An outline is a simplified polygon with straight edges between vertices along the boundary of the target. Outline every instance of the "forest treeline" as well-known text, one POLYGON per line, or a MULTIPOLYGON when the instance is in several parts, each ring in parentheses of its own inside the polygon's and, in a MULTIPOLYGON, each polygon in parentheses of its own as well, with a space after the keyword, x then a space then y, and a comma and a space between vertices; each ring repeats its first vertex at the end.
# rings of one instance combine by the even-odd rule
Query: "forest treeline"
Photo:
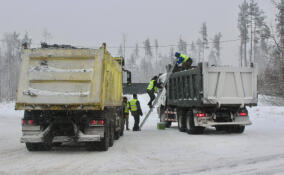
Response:
MULTIPOLYGON (((257 63, 258 67, 258 85, 259 93, 274 95, 284 95, 284 0, 277 0, 271 1, 277 10, 275 25, 268 25, 266 14, 259 6, 255 0, 244 0, 239 6, 237 26, 231 26, 239 28, 239 38, 231 42, 239 42, 239 59, 238 57, 239 66, 249 66, 253 63, 257 63)), ((196 33, 198 39, 195 41, 188 42, 182 37, 178 38, 176 44, 172 45, 160 45, 158 39, 147 38, 139 44, 138 42, 132 47, 125 46, 126 38, 124 34, 116 55, 125 57, 126 68, 132 72, 132 78, 133 82, 139 82, 143 83, 147 82, 155 75, 166 71, 166 66, 174 61, 174 53, 177 51, 185 54, 189 54, 193 59, 193 64, 203 61, 208 61, 210 65, 222 65, 221 59, 222 51, 222 45, 230 41, 222 37, 222 33, 218 32, 213 36, 208 36, 208 27, 206 22, 201 23, 199 33, 196 33)), ((30 38, 28 32, 21 36, 17 31, 5 33, 0 40, 0 101, 11 101, 15 100, 18 77, 19 73, 20 55, 23 43, 27 43, 28 47, 33 44, 33 40, 30 38)), ((45 29, 42 34, 42 42, 51 41, 52 35, 45 29)))

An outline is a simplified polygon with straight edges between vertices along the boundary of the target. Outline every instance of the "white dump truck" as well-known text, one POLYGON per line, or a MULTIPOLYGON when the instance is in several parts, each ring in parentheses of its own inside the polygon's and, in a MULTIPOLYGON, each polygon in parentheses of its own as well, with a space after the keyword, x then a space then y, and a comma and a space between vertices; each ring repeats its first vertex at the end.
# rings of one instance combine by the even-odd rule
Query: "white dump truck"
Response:
MULTIPOLYGON (((166 122, 166 127, 170 127, 172 122, 178 122, 178 129, 183 132, 185 131, 191 134, 200 134, 204 132, 205 127, 214 127, 218 130, 223 130, 234 133, 241 133, 245 131, 245 126, 251 124, 246 106, 253 106, 257 105, 257 69, 252 63, 250 67, 213 66, 208 66, 208 62, 204 62, 185 70, 179 71, 169 74, 169 79, 162 92, 158 106, 158 111, 161 122, 166 122)), ((166 74, 161 76, 159 81, 163 82, 166 78, 166 74)))

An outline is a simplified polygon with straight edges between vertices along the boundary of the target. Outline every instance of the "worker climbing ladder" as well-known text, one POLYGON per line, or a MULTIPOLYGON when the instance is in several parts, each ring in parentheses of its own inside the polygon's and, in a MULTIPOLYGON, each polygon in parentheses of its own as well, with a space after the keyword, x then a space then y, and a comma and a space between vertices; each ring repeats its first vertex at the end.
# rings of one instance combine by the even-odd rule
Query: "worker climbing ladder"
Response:
MULTIPOLYGON (((162 91, 159 91, 159 92, 153 103, 153 107, 151 108, 150 109, 146 115, 144 119, 140 125, 139 129, 140 127, 140 131, 141 129, 148 118, 152 112, 155 107, 155 106, 159 100, 160 97, 162 93, 162 91)), ((163 84, 164 84, 164 86, 167 84, 168 80, 174 69, 176 64, 176 61, 175 61, 169 72, 167 74, 166 80, 165 80, 163 84)))

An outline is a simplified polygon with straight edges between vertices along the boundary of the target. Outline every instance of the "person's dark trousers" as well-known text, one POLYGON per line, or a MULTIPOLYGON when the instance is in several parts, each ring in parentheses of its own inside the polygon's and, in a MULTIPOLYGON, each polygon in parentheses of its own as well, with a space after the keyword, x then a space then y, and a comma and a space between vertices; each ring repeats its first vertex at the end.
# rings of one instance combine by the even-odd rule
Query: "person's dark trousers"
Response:
POLYGON ((184 63, 182 65, 182 70, 186 70, 190 68, 192 64, 192 60, 190 59, 189 59, 184 63))
POLYGON ((154 101, 155 97, 154 91, 153 90, 149 91, 151 90, 147 90, 147 92, 150 98, 150 102, 149 100, 148 105, 152 106, 152 102, 154 101))
POLYGON ((133 114, 134 120, 134 124, 133 131, 139 131, 139 127, 140 117, 138 114, 133 114))

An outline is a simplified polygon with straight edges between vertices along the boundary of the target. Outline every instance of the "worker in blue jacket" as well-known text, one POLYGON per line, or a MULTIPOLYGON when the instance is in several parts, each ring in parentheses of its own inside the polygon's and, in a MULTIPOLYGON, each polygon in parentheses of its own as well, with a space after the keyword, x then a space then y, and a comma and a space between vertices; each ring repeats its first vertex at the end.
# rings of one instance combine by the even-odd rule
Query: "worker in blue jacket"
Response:
POLYGON ((175 57, 176 57, 178 58, 177 65, 183 64, 181 65, 182 69, 189 69, 191 66, 193 61, 191 60, 193 59, 188 56, 183 54, 182 54, 178 52, 175 53, 175 57))

